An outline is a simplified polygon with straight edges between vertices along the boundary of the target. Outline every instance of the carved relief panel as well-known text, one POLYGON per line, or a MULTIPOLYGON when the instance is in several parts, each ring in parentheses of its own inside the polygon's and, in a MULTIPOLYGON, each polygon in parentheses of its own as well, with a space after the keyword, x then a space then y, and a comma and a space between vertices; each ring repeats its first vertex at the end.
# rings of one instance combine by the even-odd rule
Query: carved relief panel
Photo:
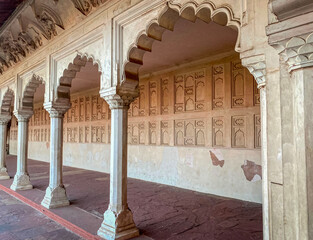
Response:
POLYGON ((192 146, 196 145, 201 146, 205 145, 205 124, 204 120, 175 120, 175 145, 181 146, 185 145, 186 146, 192 146))
POLYGON ((182 75, 177 75, 179 76, 175 76, 175 94, 174 111, 175 113, 179 113, 184 111, 184 79, 182 75))
POLYGON ((143 122, 141 123, 133 123, 128 126, 128 143, 131 144, 145 144, 145 127, 143 122))
POLYGON ((91 121, 95 121, 98 120, 98 96, 92 96, 91 101, 91 121))
POLYGON ((150 122, 149 125, 149 144, 151 145, 155 145, 157 142, 157 123, 155 122, 150 122))
POLYGON ((157 96, 157 83, 154 81, 150 81, 149 86, 149 115, 156 115, 157 113, 157 101, 158 103, 157 96))
POLYGON ((216 147, 223 147, 224 145, 224 117, 214 117, 213 120, 213 125, 212 123, 213 128, 212 132, 213 134, 213 146, 216 147))
POLYGON ((169 145, 170 138, 169 131, 169 122, 167 121, 161 121, 161 144, 164 145, 169 145))
POLYGON ((237 62, 232 62, 232 107, 244 107, 245 105, 245 98, 244 94, 245 82, 244 71, 243 66, 242 66, 240 61, 235 61, 237 62))
POLYGON ((170 96, 169 89, 169 79, 167 78, 163 79, 161 79, 161 114, 168 114, 169 112, 169 100, 170 96))
POLYGON ((213 65, 213 109, 223 109, 224 105, 224 93, 225 95, 224 84, 225 80, 224 79, 224 64, 220 64, 218 65, 213 65))
POLYGON ((91 117, 91 100, 89 96, 86 96, 85 99, 85 121, 90 121, 91 117))
POLYGON ((201 111, 205 110, 205 106, 204 102, 205 96, 205 70, 198 70, 200 71, 191 72, 183 75, 179 75, 175 76, 175 113, 184 112, 201 111))
POLYGON ((140 92, 139 97, 134 100, 135 101, 131 103, 130 108, 128 112, 128 116, 131 117, 145 116, 145 106, 146 98, 145 89, 145 85, 140 85, 139 88, 140 92))
POLYGON ((85 120, 85 99, 84 97, 80 97, 79 100, 79 120, 80 122, 84 122, 85 120))
POLYGON ((233 116, 232 119, 232 147, 241 148, 247 147, 246 146, 246 117, 244 116, 233 116))

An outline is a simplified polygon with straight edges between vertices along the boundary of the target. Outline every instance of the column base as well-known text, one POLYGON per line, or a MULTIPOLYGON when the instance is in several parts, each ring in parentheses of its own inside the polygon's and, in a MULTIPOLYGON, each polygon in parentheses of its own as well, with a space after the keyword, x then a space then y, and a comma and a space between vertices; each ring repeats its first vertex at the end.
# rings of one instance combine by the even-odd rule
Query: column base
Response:
POLYGON ((114 212, 109 208, 104 214, 104 219, 102 224, 100 228, 97 233, 97 235, 101 237, 109 240, 113 239, 117 239, 121 240, 133 238, 139 236, 139 230, 137 229, 133 220, 132 212, 127 208, 118 213, 114 212))
POLYGON ((33 188, 33 187, 30 182, 30 179, 28 174, 24 174, 20 175, 16 174, 14 177, 14 180, 10 188, 15 191, 18 190, 28 190, 33 188))
POLYGON ((59 186, 53 189, 51 187, 47 187, 45 196, 41 203, 41 205, 48 209, 61 207, 70 205, 70 203, 66 195, 66 191, 64 187, 63 186, 59 186))
POLYGON ((0 180, 5 180, 10 179, 10 177, 7 172, 7 168, 3 167, 0 169, 0 180))

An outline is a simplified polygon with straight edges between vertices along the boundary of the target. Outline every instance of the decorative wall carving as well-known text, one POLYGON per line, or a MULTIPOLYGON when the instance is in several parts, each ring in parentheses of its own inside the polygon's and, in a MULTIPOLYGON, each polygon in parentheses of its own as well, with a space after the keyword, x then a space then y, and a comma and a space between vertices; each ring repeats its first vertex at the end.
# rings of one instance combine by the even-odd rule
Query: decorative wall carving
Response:
POLYGON ((246 146, 246 117, 244 116, 233 116, 232 119, 232 147, 241 148, 247 147, 246 146))
POLYGON ((224 117, 215 117, 214 116, 212 125, 213 127, 213 131, 212 129, 213 137, 213 146, 216 147, 223 147, 224 145, 224 117))
POLYGON ((128 126, 128 143, 131 144, 145 144, 145 127, 143 122, 139 123, 133 123, 129 125, 128 126))
POLYGON ((167 121, 161 121, 161 144, 164 145, 169 145, 170 138, 169 135, 170 137, 169 129, 170 131, 169 126, 169 122, 167 121))
POLYGON ((218 64, 220 65, 215 65, 211 68, 213 68, 213 109, 223 109, 224 105, 224 97, 225 93, 224 84, 224 64, 218 64))
MULTIPOLYGON (((179 74, 164 74, 147 79, 141 80, 139 85, 140 95, 130 106, 128 128, 128 144, 183 146, 205 146, 219 148, 224 147, 247 148, 247 139, 255 139, 254 148, 260 148, 260 121, 259 108, 253 100, 257 98, 256 92, 252 93, 253 89, 252 78, 244 76, 244 70, 238 61, 229 61, 222 64, 210 65, 179 74), (246 81, 250 94, 237 90, 237 86, 243 88, 246 81), (234 100, 241 98, 251 105, 246 111, 245 101, 241 104, 234 100), (208 100, 212 103, 213 109, 207 109, 208 100), (247 126, 247 123, 254 123, 254 126, 247 126), (212 70, 212 74, 206 74, 212 70), (231 128, 231 133, 227 130, 231 128), (240 73, 243 77, 239 77, 240 73)), ((75 143, 110 143, 111 133, 110 124, 111 112, 107 103, 99 97, 98 90, 77 94, 71 97, 71 107, 64 116, 64 142, 75 143)), ((34 113, 29 123, 29 141, 49 141, 50 132, 50 117, 43 107, 34 107, 34 113)), ((16 129, 12 121, 10 138, 13 140, 16 129)))
POLYGON ((183 75, 179 75, 175 76, 175 113, 184 112, 197 111, 201 111, 205 110, 204 97, 205 99, 205 70, 200 70, 193 72, 187 73, 183 75))
POLYGON ((194 146, 196 145, 201 146, 205 145, 205 134, 204 127, 205 129, 205 124, 204 120, 175 120, 175 145, 181 146, 185 145, 186 146, 194 146))
POLYGON ((149 125, 149 144, 152 145, 156 145, 157 141, 157 123, 155 122, 150 122, 149 125))
POLYGON ((58 33, 62 28, 64 31, 64 26, 63 21, 60 16, 60 10, 51 7, 44 3, 37 4, 37 1, 32 1, 23 8, 20 9, 18 14, 15 14, 19 17, 14 17, 8 20, 10 23, 3 30, 0 39, 0 75, 9 68, 32 53, 41 46, 43 45, 45 39, 49 40, 58 35, 58 33), (17 26, 12 28, 8 26, 17 26))
POLYGON ((245 83, 244 71, 243 66, 242 66, 240 61, 234 61, 236 62, 232 62, 232 107, 243 107, 245 104, 245 97, 244 93, 245 83))
POLYGON ((156 115, 157 113, 157 101, 158 103, 157 94, 157 83, 153 81, 151 82, 150 80, 149 89, 149 114, 152 115, 156 115))
POLYGON ((91 11, 93 7, 97 7, 106 2, 108 0, 72 0, 72 1, 74 4, 75 8, 76 8, 83 14, 87 16, 91 11))
POLYGON ((168 114, 169 112, 169 103, 170 99, 169 86, 169 79, 167 78, 162 78, 161 81, 161 114, 168 114))

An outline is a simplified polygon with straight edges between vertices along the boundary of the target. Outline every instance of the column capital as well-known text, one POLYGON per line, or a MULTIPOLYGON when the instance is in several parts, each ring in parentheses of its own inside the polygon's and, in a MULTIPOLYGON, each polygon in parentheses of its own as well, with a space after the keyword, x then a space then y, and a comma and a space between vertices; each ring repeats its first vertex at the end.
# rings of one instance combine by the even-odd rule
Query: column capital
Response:
POLYGON ((313 32, 309 33, 298 36, 288 38, 273 44, 273 47, 278 50, 280 54, 288 65, 289 67, 289 72, 290 72, 297 69, 308 67, 313 67, 313 32))
POLYGON ((67 112, 69 108, 70 110, 71 104, 67 102, 68 103, 58 102, 47 102, 49 103, 44 103, 43 105, 45 109, 45 110, 49 112, 51 118, 59 118, 63 117, 66 112, 67 112))
POLYGON ((2 114, 4 115, 0 115, 0 125, 5 125, 10 121, 11 117, 11 115, 4 114, 6 115, 2 114))
POLYGON ((265 87, 266 85, 266 68, 265 55, 263 54, 259 54, 261 55, 256 55, 245 58, 242 59, 242 65, 248 69, 249 71, 254 77, 257 83, 257 85, 259 89, 265 87))
POLYGON ((13 113, 14 114, 18 121, 19 122, 26 122, 30 119, 33 114, 33 110, 17 110, 13 111, 13 113))
POLYGON ((109 105, 111 110, 114 109, 128 109, 131 103, 139 96, 139 91, 137 87, 135 90, 129 89, 123 89, 114 87, 114 88, 100 90, 100 96, 105 99, 105 100, 109 105))

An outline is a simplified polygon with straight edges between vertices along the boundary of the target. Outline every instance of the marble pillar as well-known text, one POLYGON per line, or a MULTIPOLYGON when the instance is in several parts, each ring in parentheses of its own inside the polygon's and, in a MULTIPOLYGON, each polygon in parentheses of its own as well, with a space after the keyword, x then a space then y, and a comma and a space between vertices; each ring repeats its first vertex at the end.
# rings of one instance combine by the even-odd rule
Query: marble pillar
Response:
POLYGON ((49 186, 47 187, 45 196, 41 203, 41 205, 49 209, 51 208, 55 208, 69 205, 70 203, 67 197, 65 188, 62 181, 63 169, 63 119, 65 112, 69 109, 70 105, 53 105, 52 102, 44 105, 45 109, 49 112, 50 116, 50 164, 50 171, 49 186))
POLYGON ((269 202, 268 175, 268 169, 267 146, 267 107, 266 88, 266 84, 267 83, 263 82, 257 85, 260 90, 260 101, 261 123, 261 135, 262 147, 261 151, 262 167, 262 202, 263 222, 263 240, 268 240, 270 239, 269 234, 269 202))
POLYGON ((7 126, 8 122, 11 118, 11 116, 9 115, 7 116, 0 116, 0 180, 10 179, 9 175, 8 175, 5 161, 6 159, 6 152, 7 134, 7 126))
POLYGON ((132 213, 127 204, 127 123, 129 103, 125 103, 122 99, 106 100, 110 104, 111 114, 111 148, 110 171, 110 201, 109 206, 105 213, 103 222, 97 234, 106 239, 129 239, 138 236, 139 232, 134 223, 132 213))
POLYGON ((294 123, 294 132, 295 154, 294 156, 296 164, 296 179, 298 186, 297 190, 299 201, 297 215, 300 221, 298 227, 299 239, 313 239, 313 62, 306 62, 302 65, 291 68, 291 76, 294 83, 294 117, 293 115, 294 123))
POLYGON ((28 122, 33 113, 31 112, 26 112, 14 111, 14 115, 16 116, 18 123, 18 131, 17 154, 17 170, 12 184, 10 188, 15 191, 18 190, 23 190, 32 189, 33 187, 30 182, 30 178, 27 169, 28 146, 28 122))

